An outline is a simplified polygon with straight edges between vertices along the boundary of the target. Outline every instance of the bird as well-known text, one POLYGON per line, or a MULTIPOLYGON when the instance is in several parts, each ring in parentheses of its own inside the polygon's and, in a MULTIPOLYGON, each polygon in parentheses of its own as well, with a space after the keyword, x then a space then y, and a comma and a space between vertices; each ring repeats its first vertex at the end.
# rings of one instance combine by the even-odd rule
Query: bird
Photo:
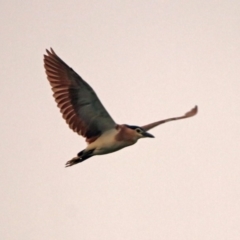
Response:
POLYGON ((74 157, 71 160, 67 161, 65 167, 69 167, 84 161, 96 155, 108 154, 132 145, 142 138, 155 138, 152 134, 147 131, 161 124, 172 121, 188 118, 197 114, 198 110, 197 105, 185 114, 179 117, 174 117, 158 121, 139 127, 139 126, 124 124, 117 124, 106 110, 95 92, 89 84, 85 81, 55 53, 51 47, 50 50, 46 49, 46 54, 44 54, 44 66, 47 77, 53 91, 53 95, 62 115, 66 122, 72 130, 86 139, 87 147, 81 151, 74 157))

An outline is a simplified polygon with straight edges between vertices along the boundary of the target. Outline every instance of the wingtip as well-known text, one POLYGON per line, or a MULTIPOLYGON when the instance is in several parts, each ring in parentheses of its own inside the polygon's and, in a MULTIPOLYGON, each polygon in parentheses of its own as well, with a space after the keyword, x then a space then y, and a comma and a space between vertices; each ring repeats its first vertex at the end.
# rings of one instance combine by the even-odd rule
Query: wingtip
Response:
POLYGON ((50 47, 50 50, 46 49, 46 53, 49 55, 56 55, 56 54, 53 49, 54 48, 50 47))
POLYGON ((56 55, 56 54, 52 47, 50 47, 51 53, 55 55, 56 55))
POLYGON ((196 106, 184 115, 187 117, 191 117, 197 114, 198 112, 198 107, 196 104, 196 106))
POLYGON ((49 56, 51 54, 49 50, 47 49, 46 48, 46 52, 49 56))

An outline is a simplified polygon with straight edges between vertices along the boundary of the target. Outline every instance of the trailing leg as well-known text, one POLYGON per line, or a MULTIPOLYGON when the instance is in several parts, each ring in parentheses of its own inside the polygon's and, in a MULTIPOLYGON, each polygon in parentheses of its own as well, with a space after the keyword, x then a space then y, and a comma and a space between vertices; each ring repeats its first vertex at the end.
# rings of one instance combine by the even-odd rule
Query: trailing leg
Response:
POLYGON ((92 154, 94 150, 93 148, 92 150, 86 151, 84 150, 78 153, 78 155, 70 160, 66 163, 65 167, 69 167, 73 165, 77 164, 84 161, 85 160, 93 156, 93 154, 92 154))

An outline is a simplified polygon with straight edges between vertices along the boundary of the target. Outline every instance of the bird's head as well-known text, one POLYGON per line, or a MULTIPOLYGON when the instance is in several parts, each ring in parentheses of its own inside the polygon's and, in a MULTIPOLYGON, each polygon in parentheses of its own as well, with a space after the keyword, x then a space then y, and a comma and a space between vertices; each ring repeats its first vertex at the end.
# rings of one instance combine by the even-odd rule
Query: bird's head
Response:
POLYGON ((134 126, 125 124, 126 127, 134 131, 134 134, 137 139, 142 138, 148 137, 150 138, 154 138, 154 136, 146 131, 142 128, 138 126, 134 126))

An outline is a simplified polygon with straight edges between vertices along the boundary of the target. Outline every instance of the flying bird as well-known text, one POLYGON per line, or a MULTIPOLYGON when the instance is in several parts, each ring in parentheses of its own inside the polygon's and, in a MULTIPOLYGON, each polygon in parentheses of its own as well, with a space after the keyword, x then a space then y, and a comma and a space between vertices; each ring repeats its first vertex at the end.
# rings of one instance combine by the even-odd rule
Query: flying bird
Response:
POLYGON ((54 98, 64 118, 69 126, 73 131, 86 138, 87 146, 84 150, 80 151, 77 155, 66 163, 66 167, 69 167, 85 160, 95 155, 99 155, 111 153, 119 150, 125 147, 133 145, 141 138, 154 138, 154 136, 147 131, 161 124, 168 122, 191 117, 197 114, 198 108, 196 106, 188 112, 182 116, 170 118, 151 123, 140 127, 124 124, 117 124, 107 111, 90 85, 86 82, 54 52, 51 47, 50 51, 46 49, 47 55, 44 55, 44 65, 49 82, 52 88, 54 98))

